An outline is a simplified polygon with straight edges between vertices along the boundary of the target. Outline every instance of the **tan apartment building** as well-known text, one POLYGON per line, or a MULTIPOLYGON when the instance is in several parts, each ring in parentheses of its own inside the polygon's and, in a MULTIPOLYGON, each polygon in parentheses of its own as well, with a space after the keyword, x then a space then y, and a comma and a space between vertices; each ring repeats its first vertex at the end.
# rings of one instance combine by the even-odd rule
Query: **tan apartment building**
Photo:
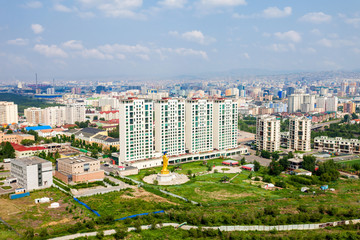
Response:
POLYGON ((13 143, 20 144, 22 140, 26 140, 24 139, 31 140, 35 140, 35 137, 33 135, 27 134, 7 134, 0 132, 0 143, 4 142, 8 142, 13 143))
POLYGON ((73 182, 88 182, 102 180, 104 179, 104 171, 100 169, 100 160, 96 159, 86 156, 74 156, 76 157, 61 158, 57 160, 55 173, 55 177, 61 180, 66 183, 73 182))
POLYGON ((279 120, 274 116, 265 115, 257 117, 256 130, 256 141, 257 149, 261 151, 262 150, 270 151, 271 152, 278 151, 280 147, 280 120, 279 120))
POLYGON ((297 151, 310 151, 311 149, 311 120, 305 117, 291 117, 289 120, 289 133, 290 131, 288 142, 288 148, 297 151))

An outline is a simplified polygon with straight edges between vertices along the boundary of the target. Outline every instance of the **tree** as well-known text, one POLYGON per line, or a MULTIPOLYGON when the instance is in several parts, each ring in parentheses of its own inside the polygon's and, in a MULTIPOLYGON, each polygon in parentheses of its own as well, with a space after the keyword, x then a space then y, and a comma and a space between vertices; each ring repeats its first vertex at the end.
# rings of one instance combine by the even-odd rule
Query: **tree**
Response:
POLYGON ((282 171, 282 167, 279 162, 278 162, 274 160, 272 160, 268 168, 269 168, 269 174, 272 175, 276 175, 274 176, 280 175, 280 174, 282 171))
POLYGON ((99 239, 103 239, 104 237, 104 232, 103 231, 99 231, 98 233, 97 231, 96 238, 99 239))
POLYGON ((289 166, 290 165, 288 159, 289 158, 285 156, 283 157, 279 160, 279 164, 281 165, 283 170, 286 170, 289 166))
POLYGON ((334 181, 338 179, 340 175, 340 173, 338 172, 336 163, 332 160, 330 160, 319 164, 319 168, 316 172, 317 175, 320 176, 320 180, 325 182, 334 181))
POLYGON ((242 158, 240 163, 242 164, 240 165, 244 165, 246 162, 245 157, 242 158))
POLYGON ((288 159, 294 158, 294 156, 292 152, 290 151, 288 154, 288 159))
POLYGON ((254 171, 256 172, 260 170, 261 166, 259 162, 255 160, 254 163, 254 171))
POLYGON ((302 168, 307 170, 313 172, 315 171, 315 167, 316 157, 308 155, 303 157, 302 168))
POLYGON ((121 228, 117 228, 115 229, 116 233, 115 231, 114 237, 116 240, 123 239, 127 236, 128 232, 127 233, 127 228, 123 227, 119 227, 121 228))
POLYGON ((2 144, 1 142, 0 157, 1 158, 3 159, 8 158, 15 158, 15 151, 10 142, 3 142, 2 144))
POLYGON ((90 157, 98 159, 98 150, 97 149, 93 149, 91 152, 91 156, 90 157))
POLYGON ((350 118, 349 114, 348 114, 344 116, 344 122, 349 122, 350 118))
POLYGON ((231 179, 229 177, 225 175, 225 176, 222 177, 220 181, 221 182, 227 182, 231 179))
POLYGON ((61 158, 61 156, 59 152, 57 151, 56 151, 54 156, 55 160, 59 158, 61 158))
POLYGON ((265 158, 270 159, 271 155, 272 154, 268 151, 264 150, 262 150, 260 156, 261 154, 261 157, 265 158))
POLYGON ((94 116, 93 120, 98 120, 98 116, 94 116))
POLYGON ((8 134, 12 134, 14 132, 10 129, 5 133, 8 134))
POLYGON ((21 142, 22 145, 26 146, 30 146, 34 144, 36 142, 34 140, 28 139, 23 139, 21 142))
POLYGON ((353 118, 351 119, 358 119, 359 118, 357 114, 356 113, 352 113, 351 117, 353 118))
POLYGON ((35 138, 35 142, 38 142, 40 140, 37 132, 33 130, 28 131, 28 134, 33 135, 35 138))
POLYGON ((271 155, 272 159, 277 160, 279 159, 279 153, 277 152, 273 152, 271 155))

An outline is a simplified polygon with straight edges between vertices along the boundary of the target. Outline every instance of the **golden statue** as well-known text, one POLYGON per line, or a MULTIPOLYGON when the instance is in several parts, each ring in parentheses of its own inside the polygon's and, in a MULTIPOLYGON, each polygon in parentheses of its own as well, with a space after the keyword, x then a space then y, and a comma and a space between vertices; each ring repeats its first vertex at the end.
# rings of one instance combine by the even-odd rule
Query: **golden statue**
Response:
POLYGON ((161 174, 168 174, 170 173, 168 169, 167 170, 168 162, 169 158, 166 156, 166 152, 164 152, 163 159, 163 167, 161 171, 161 174))

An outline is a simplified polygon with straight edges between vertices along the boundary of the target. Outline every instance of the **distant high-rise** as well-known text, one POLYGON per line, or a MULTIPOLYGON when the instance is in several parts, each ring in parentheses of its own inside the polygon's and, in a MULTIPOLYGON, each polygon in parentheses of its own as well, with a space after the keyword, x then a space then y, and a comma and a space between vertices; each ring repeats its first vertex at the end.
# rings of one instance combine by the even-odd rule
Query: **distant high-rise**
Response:
POLYGON ((300 112, 309 112, 314 111, 315 105, 315 95, 305 94, 293 94, 289 96, 288 101, 288 111, 289 113, 300 112))
POLYGON ((55 94, 55 89, 53 88, 47 88, 47 93, 48 95, 52 95, 55 94))
POLYGON ((9 102, 1 101, 0 104, 0 124, 7 124, 18 123, 18 105, 13 102, 9 102))
POLYGON ((256 129, 256 141, 257 149, 260 150, 264 150, 272 152, 277 151, 279 150, 280 146, 280 120, 278 120, 275 116, 263 115, 264 116, 260 116, 257 118, 256 129))

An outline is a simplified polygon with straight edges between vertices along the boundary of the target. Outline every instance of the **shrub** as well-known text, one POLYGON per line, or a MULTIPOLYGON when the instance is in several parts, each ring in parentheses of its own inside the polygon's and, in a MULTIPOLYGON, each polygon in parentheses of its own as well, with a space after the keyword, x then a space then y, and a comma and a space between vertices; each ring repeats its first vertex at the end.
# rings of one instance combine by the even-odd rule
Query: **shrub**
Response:
POLYGON ((254 180, 255 181, 260 181, 260 178, 259 177, 255 177, 254 180))

